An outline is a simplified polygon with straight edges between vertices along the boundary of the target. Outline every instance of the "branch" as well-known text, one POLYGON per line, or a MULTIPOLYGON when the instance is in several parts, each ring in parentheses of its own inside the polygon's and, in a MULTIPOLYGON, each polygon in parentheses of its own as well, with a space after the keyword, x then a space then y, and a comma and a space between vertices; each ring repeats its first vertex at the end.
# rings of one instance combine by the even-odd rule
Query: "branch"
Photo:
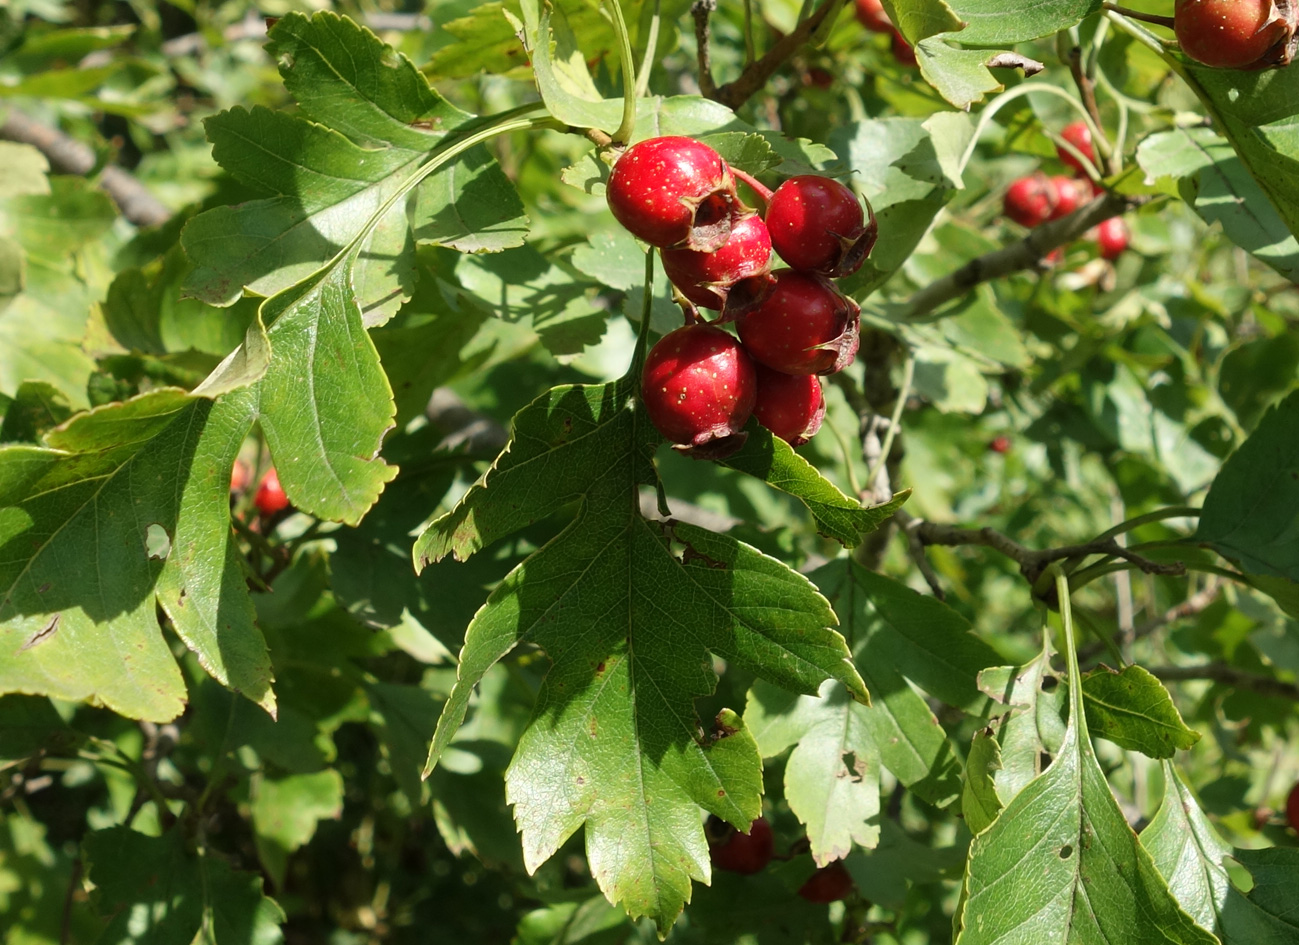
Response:
POLYGON ((709 22, 711 14, 716 9, 716 0, 696 0, 691 7, 691 13, 695 23, 698 69, 698 82, 701 93, 706 98, 717 99, 717 89, 711 73, 710 30, 709 22))
POLYGON ((1075 45, 1070 48, 1068 56, 1069 67, 1083 103, 1094 125, 1098 136, 1095 142, 1097 152, 1103 157, 1103 172, 1109 176, 1119 171, 1113 148, 1105 134, 1104 127, 1101 121, 1098 104, 1095 96, 1094 83, 1086 73, 1083 64, 1082 47, 1075 45))
MULTIPOLYGON (((68 174, 87 175, 95 168, 97 161, 94 151, 87 145, 58 130, 36 121, 19 110, 11 107, 6 120, 0 127, 0 138, 32 145, 42 152, 55 170, 68 174)), ((98 185, 111 196, 127 219, 138 226, 155 226, 166 222, 172 215, 171 211, 159 201, 129 172, 114 165, 107 165, 101 172, 98 185)))
POLYGON ((914 321, 928 316, 949 302, 959 299, 979 284, 1020 271, 1039 267, 1042 259, 1055 249, 1072 242, 1103 221, 1121 215, 1137 206, 1142 201, 1107 192, 1070 215, 1034 228, 1024 240, 974 259, 954 272, 932 283, 912 296, 906 307, 906 316, 914 321))
POLYGON ((1222 664, 1211 663, 1195 666, 1162 666, 1146 667, 1151 674, 1162 680, 1171 681, 1206 680, 1262 695, 1299 702, 1299 685, 1269 677, 1236 669, 1222 664))
MULTIPOLYGON (((823 0, 821 6, 790 33, 781 38, 762 58, 750 64, 736 80, 716 89, 714 93, 705 95, 735 110, 761 89, 775 72, 804 45, 832 11, 837 13, 841 6, 841 0, 823 0)), ((708 0, 699 0, 697 5, 708 0)))

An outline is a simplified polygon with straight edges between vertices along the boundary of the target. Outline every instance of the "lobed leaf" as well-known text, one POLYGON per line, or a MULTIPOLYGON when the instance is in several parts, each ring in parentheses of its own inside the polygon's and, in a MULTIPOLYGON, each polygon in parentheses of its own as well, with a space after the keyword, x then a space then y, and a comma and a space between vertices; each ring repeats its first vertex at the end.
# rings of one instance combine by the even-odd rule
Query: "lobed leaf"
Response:
POLYGON ((1129 665, 1119 672, 1104 666, 1084 676, 1082 682, 1084 705, 1089 726, 1098 737, 1105 738, 1126 749, 1141 752, 1152 758, 1170 758, 1178 749, 1187 750, 1199 741, 1200 735, 1186 726, 1164 685, 1141 666, 1129 665))

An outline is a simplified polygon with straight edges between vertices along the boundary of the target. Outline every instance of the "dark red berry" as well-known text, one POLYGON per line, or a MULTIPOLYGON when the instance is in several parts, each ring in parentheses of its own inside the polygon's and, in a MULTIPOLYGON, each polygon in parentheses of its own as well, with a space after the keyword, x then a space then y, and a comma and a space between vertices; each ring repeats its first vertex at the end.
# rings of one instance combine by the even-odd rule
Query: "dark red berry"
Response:
POLYGON ((803 80, 805 84, 820 89, 828 89, 833 85, 834 79, 833 74, 825 69, 818 67, 810 67, 804 75, 803 80))
POLYGON ((1049 178, 1051 184, 1055 192, 1056 200, 1049 219, 1054 220, 1064 217, 1078 209, 1091 195, 1091 189, 1087 181, 1060 175, 1049 178))
POLYGON ((798 889, 798 895, 812 903, 830 903, 844 899, 851 893, 855 885, 853 879, 841 861, 836 861, 817 871, 798 889))
POLYGON ((1121 217, 1116 217, 1105 220, 1097 226, 1097 239, 1100 255, 1107 260, 1116 260, 1127 249, 1129 242, 1129 229, 1121 217))
POLYGON ((739 342, 725 330, 711 325, 693 324, 678 329, 663 337, 647 355, 642 376, 642 397, 651 421, 663 436, 697 458, 721 458, 739 448, 748 436, 741 431, 752 412, 756 396, 756 373, 752 361, 739 342))
POLYGON ((712 864, 719 869, 749 875, 762 871, 772 859, 773 849, 773 834, 769 823, 763 818, 759 817, 752 822, 747 834, 728 827, 722 839, 709 845, 712 864))
POLYGON ((688 138, 670 136, 647 139, 629 148, 615 163, 607 185, 606 197, 611 210, 619 222, 635 236, 656 247, 682 247, 708 252, 719 248, 727 241, 736 214, 744 211, 736 196, 735 181, 727 164, 713 148, 688 138))
POLYGON ((895 29, 891 38, 891 51, 896 61, 900 64, 905 66, 914 67, 918 65, 918 60, 914 48, 899 31, 895 29))
POLYGON ((1299 833, 1299 783, 1296 783, 1292 788, 1287 798, 1285 810, 1287 820, 1291 828, 1299 833))
MULTIPOLYGON (((1093 166, 1096 162, 1095 155, 1092 143, 1092 135, 1089 127, 1085 121, 1080 120, 1068 124, 1061 130, 1061 137, 1084 155, 1093 166)), ((1086 173, 1085 168, 1078 158, 1062 147, 1057 146, 1057 153, 1061 162, 1081 173, 1086 173)))
POLYGON ((988 449, 999 454, 1005 454, 1009 452, 1011 448, 1011 441, 1009 437, 1004 435, 999 435, 992 440, 989 444, 988 449))
POLYGON ((1294 24, 1288 22, 1272 0, 1176 0, 1174 11, 1174 32, 1184 54, 1201 63, 1212 67, 1235 69, 1256 69, 1289 61, 1292 51, 1287 47, 1295 32, 1294 24))
MULTIPOLYGON (((732 307, 728 302, 728 313, 736 316, 739 336, 753 359, 779 371, 791 374, 828 374, 838 372, 853 361, 859 342, 859 307, 841 294, 828 279, 815 274, 786 269, 775 272, 753 299, 732 307)), ((749 284, 759 281, 750 279, 743 290, 738 287, 731 298, 746 297, 749 284)))
POLYGON ((869 31, 887 33, 893 30, 893 24, 884 9, 881 0, 855 0, 855 15, 860 24, 869 31))
POLYGON ((254 498, 254 503, 262 516, 269 517, 281 511, 289 506, 289 500, 280 483, 276 469, 272 467, 266 474, 259 486, 254 498))
POLYGON ((791 178, 782 183, 771 196, 766 213, 766 221, 774 250, 791 268, 837 277, 849 274, 859 268, 875 243, 878 230, 873 213, 868 222, 858 199, 846 186, 832 179, 815 175, 804 175, 791 178))
POLYGON ((1046 175, 1037 172, 1033 174, 1016 180, 1008 188, 1004 198, 1004 211, 1006 216, 1018 223, 1029 228, 1035 227, 1050 219, 1058 198, 1055 186, 1046 175))
POLYGON ((755 214, 743 217, 735 223, 727 243, 713 253, 684 249, 664 249, 661 255, 664 269, 668 277, 686 297, 697 305, 711 309, 721 309, 732 285, 741 280, 766 273, 770 269, 772 248, 767 225, 755 214))
POLYGON ((755 365, 757 372, 757 398, 753 414, 771 433, 796 447, 807 442, 820 428, 826 410, 821 380, 815 375, 793 375, 773 370, 759 363, 755 365))

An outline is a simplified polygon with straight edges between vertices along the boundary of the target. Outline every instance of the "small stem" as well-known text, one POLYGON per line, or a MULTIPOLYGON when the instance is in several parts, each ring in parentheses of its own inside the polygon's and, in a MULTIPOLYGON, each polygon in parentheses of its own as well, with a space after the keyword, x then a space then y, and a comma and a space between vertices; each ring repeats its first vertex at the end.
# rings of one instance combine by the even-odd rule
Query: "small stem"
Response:
POLYGON ((1174 18, 1135 10, 1112 3, 1107 2, 1103 4, 1103 9, 1132 19, 1165 27, 1171 30, 1174 26, 1174 18))
POLYGON ((842 452, 851 494, 858 497, 859 501, 863 491, 852 459, 854 452, 851 448, 845 436, 835 424, 827 422, 825 424, 830 430, 837 442, 842 452))
POLYGON ((1223 664, 1211 663, 1197 666, 1160 666, 1146 667, 1150 673, 1160 679, 1170 681, 1207 680, 1234 688, 1248 690, 1261 695, 1287 699, 1299 702, 1299 685, 1241 670, 1223 664))
MULTIPOLYGON (((837 14, 842 6, 842 0, 823 0, 822 4, 809 16, 802 18, 794 30, 777 41, 765 55, 748 66, 736 80, 714 90, 714 94, 705 94, 735 111, 765 85, 769 78, 795 53, 804 45, 831 13, 837 14)), ((715 0, 696 0, 696 7, 705 2, 715 3, 715 0)), ((697 36, 698 32, 698 18, 696 14, 697 36)), ((703 86, 701 74, 701 91, 703 86)))
POLYGON ((654 7, 649 26, 645 49, 640 69, 636 79, 635 96, 639 98, 648 96, 649 83, 656 53, 661 21, 660 0, 654 0, 654 7))
POLYGON ((698 83, 703 97, 712 99, 716 97, 717 88, 712 77, 711 64, 709 19, 716 5, 716 0, 695 0, 690 9, 695 25, 698 71, 698 83))
POLYGON ((634 131, 636 116, 636 91, 637 79, 630 39, 619 0, 605 0, 605 6, 609 10, 619 42, 619 50, 624 103, 622 121, 612 138, 619 143, 626 144, 631 141, 634 131))
POLYGON ((638 327, 638 332, 628 376, 634 381, 638 390, 649 339, 653 296, 654 252, 651 248, 646 254, 644 285, 644 294, 641 312, 641 323, 638 327))
POLYGON ((1100 156, 1104 162, 1104 171, 1107 176, 1118 173, 1120 169, 1116 160, 1116 153, 1104 130, 1095 93, 1094 83, 1085 73, 1081 46, 1075 45, 1069 50, 1068 59, 1070 70, 1089 118, 1089 123, 1092 127, 1093 141, 1100 156))
POLYGON ((908 352, 903 369, 903 378, 878 458, 869 471, 866 486, 867 490, 871 489, 880 471, 884 466, 889 455, 913 381, 916 361, 914 352, 908 352))
POLYGON ((746 68, 752 65, 756 60, 756 51, 753 32, 752 0, 744 0, 744 17, 743 26, 745 49, 745 64, 746 68))
POLYGON ((750 187, 761 201, 764 213, 774 192, 749 174, 735 166, 731 166, 732 175, 750 187))

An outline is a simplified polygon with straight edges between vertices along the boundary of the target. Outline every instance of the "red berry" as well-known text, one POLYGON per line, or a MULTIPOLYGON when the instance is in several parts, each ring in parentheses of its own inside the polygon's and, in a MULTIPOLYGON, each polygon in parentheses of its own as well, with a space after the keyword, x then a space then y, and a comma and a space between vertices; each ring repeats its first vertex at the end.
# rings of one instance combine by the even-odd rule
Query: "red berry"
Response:
POLYGON ((1174 31, 1183 53, 1192 59, 1212 67, 1236 69, 1255 69, 1284 61, 1288 58, 1285 48, 1295 29, 1285 21, 1272 0, 1176 0, 1174 11, 1174 31))
POLYGON ((229 490, 232 492, 241 492, 245 489, 249 482, 251 475, 248 465, 240 459, 236 459, 231 470, 231 476, 229 490))
POLYGON ((989 444, 988 449, 999 454, 1004 454, 1009 452, 1011 448, 1011 442, 1010 438, 1004 435, 999 435, 992 440, 989 444))
POLYGON ((1291 790, 1287 798, 1285 811, 1287 819, 1292 829, 1299 833, 1299 782, 1291 790))
POLYGON ((651 421, 663 436, 697 458, 722 458, 740 447, 748 435, 740 431, 752 413, 756 395, 756 373, 750 357, 736 339, 720 327, 694 323, 678 329, 663 337, 647 355, 642 376, 642 397, 651 421))
POLYGON ((803 80, 805 84, 820 89, 828 89, 833 85, 834 77, 832 73, 820 67, 810 67, 804 75, 803 80))
MULTIPOLYGON (((1092 141, 1092 135, 1089 127, 1085 121, 1078 120, 1067 125, 1061 130, 1061 137, 1079 151, 1095 166, 1096 161, 1092 141)), ((1064 148, 1057 146, 1057 153, 1061 162, 1081 173, 1086 173, 1083 164, 1072 154, 1064 148)))
POLYGON ((771 196, 766 213, 766 222, 775 252, 794 269, 820 273, 834 277, 847 275, 859 268, 875 243, 878 230, 873 214, 867 223, 861 204, 851 190, 833 179, 815 175, 804 175, 791 178, 782 183, 771 196))
POLYGON ((816 375, 792 375, 770 369, 760 363, 755 365, 757 372, 757 398, 753 414, 771 433, 796 447, 807 442, 820 428, 826 409, 821 381, 816 375))
POLYGON ((1008 188, 1004 198, 1004 212, 1008 217, 1026 227, 1035 227, 1049 220, 1058 199, 1058 194, 1052 181, 1042 173, 1038 172, 1016 180, 1008 188))
POLYGON ((668 136, 644 140, 626 150, 613 166, 605 193, 613 216, 632 234, 658 248, 679 246, 706 252, 716 250, 727 241, 736 214, 744 211, 736 196, 735 181, 727 164, 713 148, 688 138, 668 136))
POLYGON ((851 876, 840 860, 816 871, 798 890, 798 895, 812 903, 830 903, 844 899, 851 893, 855 885, 851 876))
POLYGON ((734 224, 730 237, 724 246, 711 254, 687 249, 664 249, 661 255, 664 269, 668 277, 686 297, 697 305, 711 309, 721 309, 731 286, 741 280, 766 273, 770 269, 772 247, 766 224, 756 214, 743 217, 734 224))
POLYGON ((1064 217, 1078 209, 1091 195, 1091 189, 1087 181, 1060 175, 1049 178, 1051 184, 1055 191, 1056 201, 1049 218, 1053 220, 1064 217))
POLYGON ((258 488, 254 498, 254 502, 260 513, 268 518, 289 506, 289 500, 280 483, 276 470, 272 467, 266 474, 258 488))
POLYGON ((900 64, 905 66, 914 67, 918 65, 918 60, 914 48, 905 38, 900 31, 894 29, 891 41, 891 51, 896 61, 900 64))
POLYGON ((1111 261, 1116 259, 1127 249, 1129 242, 1129 231, 1127 226, 1119 216, 1102 221, 1097 228, 1097 238, 1100 254, 1103 258, 1111 261))
MULTIPOLYGON (((859 342, 859 307, 841 294, 828 279, 815 274, 786 269, 777 271, 751 301, 735 306, 739 336, 753 359, 779 371, 790 374, 830 374, 841 370, 853 361, 859 342)), ((739 294, 744 297, 755 280, 749 280, 739 294)))
POLYGON ((855 15, 861 25, 869 31, 887 33, 893 30, 893 24, 884 9, 881 0, 855 0, 855 15))
POLYGON ((772 859, 773 849, 773 835, 769 822, 760 817, 753 821, 747 834, 730 828, 724 838, 710 845, 711 863, 719 869, 748 875, 762 871, 772 859))

